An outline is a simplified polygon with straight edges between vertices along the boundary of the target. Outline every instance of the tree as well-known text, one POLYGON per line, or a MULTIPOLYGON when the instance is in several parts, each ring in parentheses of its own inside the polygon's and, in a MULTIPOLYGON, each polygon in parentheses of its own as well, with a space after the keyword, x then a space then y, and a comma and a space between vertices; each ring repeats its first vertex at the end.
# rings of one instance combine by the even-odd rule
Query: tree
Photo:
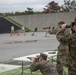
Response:
POLYGON ((27 7, 27 13, 30 14, 34 14, 33 8, 31 8, 27 7))
POLYGON ((61 7, 58 5, 59 4, 53 1, 49 3, 48 3, 46 7, 47 8, 43 8, 44 10, 44 12, 49 13, 51 12, 54 13, 59 11, 61 7))
POLYGON ((62 5, 62 10, 65 11, 69 12, 70 11, 76 11, 76 1, 74 0, 64 0, 64 5, 62 5))

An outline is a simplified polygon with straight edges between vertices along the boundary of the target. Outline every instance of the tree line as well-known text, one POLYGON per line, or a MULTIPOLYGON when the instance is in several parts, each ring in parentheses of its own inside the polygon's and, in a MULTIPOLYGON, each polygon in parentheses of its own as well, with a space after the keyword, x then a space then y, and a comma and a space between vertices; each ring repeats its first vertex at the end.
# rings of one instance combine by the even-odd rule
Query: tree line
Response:
POLYGON ((64 0, 64 4, 60 6, 57 2, 53 1, 49 2, 43 9, 44 10, 40 12, 38 11, 39 12, 34 12, 33 8, 27 7, 27 10, 23 12, 18 12, 18 11, 14 13, 13 12, 9 13, 0 13, 1 16, 5 16, 12 15, 12 16, 17 15, 28 15, 32 14, 30 15, 37 14, 44 14, 45 12, 45 14, 49 13, 53 13, 64 12, 76 11, 76 0, 64 0))

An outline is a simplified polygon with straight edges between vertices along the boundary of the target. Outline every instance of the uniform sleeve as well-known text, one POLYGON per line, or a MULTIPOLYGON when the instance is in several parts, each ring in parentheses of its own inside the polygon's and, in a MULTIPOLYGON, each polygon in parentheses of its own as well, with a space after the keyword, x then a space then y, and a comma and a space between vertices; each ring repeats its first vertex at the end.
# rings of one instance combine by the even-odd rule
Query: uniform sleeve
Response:
POLYGON ((58 41, 60 41, 67 42, 68 43, 70 39, 69 40, 69 35, 65 35, 61 30, 57 32, 56 37, 58 41))
POLYGON ((35 63, 32 63, 30 67, 31 71, 35 71, 40 69, 39 68, 40 64, 37 62, 33 62, 35 63))

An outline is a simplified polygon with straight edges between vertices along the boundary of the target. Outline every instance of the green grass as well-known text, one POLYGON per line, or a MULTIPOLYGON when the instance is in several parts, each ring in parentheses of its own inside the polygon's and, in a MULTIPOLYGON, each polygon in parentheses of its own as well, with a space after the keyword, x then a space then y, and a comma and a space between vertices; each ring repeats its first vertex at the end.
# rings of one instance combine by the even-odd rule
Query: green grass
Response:
MULTIPOLYGON (((21 75, 22 71, 22 68, 21 67, 13 70, 12 70, 0 73, 0 75, 21 75)), ((24 67, 23 75, 31 75, 30 69, 28 67, 24 67)), ((33 75, 42 75, 39 70, 35 72, 33 72, 33 75)), ((69 70, 65 67, 64 66, 65 73, 64 71, 63 75, 68 75, 67 72, 68 74, 67 70, 69 70)))
MULTIPOLYGON (((21 66, 20 68, 15 69, 4 72, 0 73, 0 75, 21 75, 22 71, 22 70, 21 66)), ((29 70, 30 65, 26 66, 24 66, 23 71, 23 75, 31 75, 30 68, 29 70)), ((68 75, 68 68, 64 66, 64 70, 63 75, 68 75)), ((42 75, 40 71, 39 70, 34 72, 33 71, 33 75, 42 75)), ((53 60, 53 64, 55 65, 56 68, 56 58, 54 58, 53 60)), ((51 59, 50 61, 52 61, 51 59)))
MULTIPOLYGON (((12 70, 0 73, 0 75, 21 75, 22 71, 22 68, 21 67, 13 70, 12 70)), ((24 67, 23 74, 24 75, 30 75, 31 73, 29 68, 28 67, 24 67)), ((35 72, 33 72, 33 75, 41 75, 40 71, 39 70, 35 72)))
POLYGON ((68 68, 64 66, 63 70, 64 69, 63 75, 68 75, 68 68))
MULTIPOLYGON (((63 75, 68 75, 68 68, 64 66, 63 69, 63 75)), ((49 60, 52 61, 55 67, 56 67, 57 62, 57 58, 54 58, 49 60)))

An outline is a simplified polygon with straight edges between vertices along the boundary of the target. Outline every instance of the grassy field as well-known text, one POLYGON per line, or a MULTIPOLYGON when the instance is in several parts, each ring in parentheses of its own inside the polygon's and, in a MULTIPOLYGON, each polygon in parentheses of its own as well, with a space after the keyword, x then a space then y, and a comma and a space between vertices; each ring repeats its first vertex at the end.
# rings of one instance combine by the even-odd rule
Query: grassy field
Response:
MULTIPOLYGON (((13 70, 12 70, 0 73, 0 75, 21 75, 22 73, 22 68, 18 68, 13 70)), ((23 74, 24 75, 31 75, 31 72, 29 68, 24 67, 23 74)), ((39 70, 35 72, 33 72, 33 75, 42 75, 39 70)), ((63 72, 63 75, 68 75, 67 72, 68 74, 67 70, 67 69, 68 68, 64 67, 65 72, 63 72)))
MULTIPOLYGON (((21 75, 22 71, 22 68, 19 68, 5 72, 0 73, 0 75, 21 75)), ((25 68, 24 66, 23 75, 31 75, 30 69, 26 67, 25 68)), ((33 72, 33 75, 41 75, 40 71, 35 71, 37 72, 33 72)))
MULTIPOLYGON (((22 68, 21 67, 19 68, 8 71, 0 73, 0 75, 22 75, 21 72, 22 74, 22 68)), ((23 69, 23 75, 27 75, 31 75, 30 68, 29 70, 30 65, 26 66, 24 66, 23 69)), ((68 75, 68 71, 67 67, 64 67, 64 70, 63 75, 68 75)), ((33 75, 42 75, 39 70, 35 72, 33 72, 33 75)), ((54 58, 53 63, 56 67, 56 59, 55 60, 54 58)))
MULTIPOLYGON (((0 75, 22 75, 22 67, 15 69, 4 72, 0 73, 0 75)), ((31 65, 26 65, 28 66, 24 66, 23 69, 23 75, 31 75, 30 66, 31 65)), ((68 75, 68 68, 64 66, 64 70, 63 75, 68 75)), ((56 59, 57 61, 56 57, 52 59, 48 59, 51 61, 52 61, 52 62, 56 68, 56 59)), ((35 72, 33 72, 33 75, 42 75, 40 71, 39 70, 35 72)))

